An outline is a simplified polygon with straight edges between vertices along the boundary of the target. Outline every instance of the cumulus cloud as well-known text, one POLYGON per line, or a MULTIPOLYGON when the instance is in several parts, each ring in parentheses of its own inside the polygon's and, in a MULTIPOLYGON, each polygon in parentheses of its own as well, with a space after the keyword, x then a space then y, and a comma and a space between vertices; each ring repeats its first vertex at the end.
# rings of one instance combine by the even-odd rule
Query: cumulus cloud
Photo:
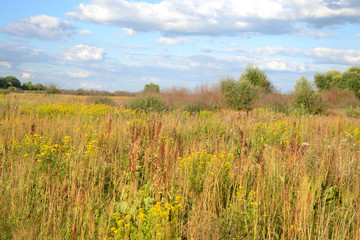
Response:
POLYGON ((360 22, 360 5, 357 0, 290 0, 286 1, 282 0, 262 0, 254 1, 220 0, 210 2, 206 0, 165 0, 158 3, 137 2, 122 0, 93 0, 88 4, 80 4, 74 12, 68 12, 66 16, 80 20, 104 24, 113 25, 138 31, 158 31, 164 34, 197 34, 216 35, 246 33, 254 33, 277 34, 290 33, 298 31, 297 22, 303 22, 318 27, 327 26, 349 22, 360 22))
POLYGON ((104 59, 105 51, 104 49, 96 47, 85 45, 80 44, 73 47, 69 49, 68 48, 64 54, 64 56, 65 60, 72 61, 100 61, 104 59))
POLYGON ((10 23, 6 28, 0 28, 0 32, 2 32, 13 35, 29 38, 35 38, 45 40, 50 40, 65 39, 69 36, 73 34, 76 27, 76 25, 70 22, 62 20, 58 18, 45 15, 40 15, 38 16, 30 17, 30 19, 19 19, 18 21, 10 23))
POLYGON ((9 69, 12 68, 12 64, 9 62, 4 61, 0 61, 0 67, 4 67, 9 69))
POLYGON ((89 77, 90 73, 85 71, 67 71, 66 73, 69 78, 85 78, 89 77))
POLYGON ((22 73, 22 79, 35 79, 36 75, 37 74, 35 74, 33 69, 29 69, 23 72, 22 73))

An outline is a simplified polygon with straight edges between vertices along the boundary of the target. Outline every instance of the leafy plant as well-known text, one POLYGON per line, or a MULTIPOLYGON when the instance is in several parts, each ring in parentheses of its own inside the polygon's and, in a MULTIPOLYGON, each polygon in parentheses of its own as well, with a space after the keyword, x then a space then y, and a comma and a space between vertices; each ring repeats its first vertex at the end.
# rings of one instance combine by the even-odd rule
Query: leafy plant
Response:
POLYGON ((156 112, 160 112, 165 111, 167 110, 167 106, 163 99, 158 96, 157 96, 150 94, 143 96, 139 96, 135 98, 126 104, 126 107, 132 109, 141 109, 147 112, 155 111, 156 112))

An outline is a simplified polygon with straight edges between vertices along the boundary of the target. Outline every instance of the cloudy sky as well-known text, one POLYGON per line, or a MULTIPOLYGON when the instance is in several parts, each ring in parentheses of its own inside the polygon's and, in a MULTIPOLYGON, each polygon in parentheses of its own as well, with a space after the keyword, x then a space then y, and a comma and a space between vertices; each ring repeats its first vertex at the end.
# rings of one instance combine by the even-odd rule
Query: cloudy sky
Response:
POLYGON ((0 76, 14 75, 22 82, 28 82, 58 85, 65 89, 89 89, 139 91, 146 83, 153 82, 159 84, 162 89, 177 86, 193 87, 202 83, 215 83, 227 76, 238 78, 247 65, 254 64, 264 70, 277 88, 284 92, 291 90, 296 82, 302 75, 312 80, 314 72, 323 72, 334 69, 342 71, 353 65, 360 65, 360 0, 354 0, 142 0, 63 0, 59 1, 39 0, 11 0, 3 3, 0 12, 0 76))

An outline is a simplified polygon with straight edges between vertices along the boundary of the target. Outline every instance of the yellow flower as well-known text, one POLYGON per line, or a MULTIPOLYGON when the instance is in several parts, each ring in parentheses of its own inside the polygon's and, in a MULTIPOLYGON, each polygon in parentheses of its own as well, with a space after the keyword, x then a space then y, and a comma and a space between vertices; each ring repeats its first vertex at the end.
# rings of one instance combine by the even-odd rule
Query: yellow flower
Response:
POLYGON ((27 153, 23 155, 25 156, 23 157, 28 157, 29 155, 29 153, 27 153))

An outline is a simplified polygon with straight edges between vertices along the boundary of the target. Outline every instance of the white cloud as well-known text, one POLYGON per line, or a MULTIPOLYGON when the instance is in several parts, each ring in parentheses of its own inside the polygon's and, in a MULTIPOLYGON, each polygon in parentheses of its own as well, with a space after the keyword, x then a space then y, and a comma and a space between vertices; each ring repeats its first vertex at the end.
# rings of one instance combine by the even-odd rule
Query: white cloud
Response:
POLYGON ((355 35, 356 38, 360 38, 360 33, 358 34, 355 35))
POLYGON ((0 67, 1 67, 10 68, 8 69, 12 68, 12 64, 9 62, 4 61, 0 61, 0 67))
POLYGON ((75 72, 71 71, 67 71, 66 74, 67 74, 69 78, 85 78, 89 77, 90 73, 85 71, 79 71, 75 72))
POLYGON ((272 56, 279 55, 291 57, 306 57, 313 60, 316 64, 335 64, 352 65, 360 63, 360 50, 349 49, 347 50, 321 47, 310 49, 285 48, 282 46, 266 46, 268 47, 259 48, 254 50, 250 50, 244 51, 249 55, 272 56))
POLYGON ((25 79, 34 79, 36 76, 36 74, 35 74, 33 69, 29 69, 25 71, 22 73, 22 78, 25 79))
MULTIPOLYGON (((301 31, 297 26, 298 21, 319 27, 328 26, 350 22, 360 22, 360 4, 353 0, 326 1, 322 0, 259 0, 255 1, 221 0, 214 1, 202 0, 164 0, 159 3, 136 2, 123 0, 119 1, 109 0, 93 0, 88 4, 80 4, 74 12, 68 12, 66 16, 86 21, 118 26, 124 28, 128 28, 137 31, 157 31, 166 34, 196 34, 219 35, 226 34, 231 35, 239 33, 256 33, 274 34, 291 33, 301 31)), ((327 37, 326 33, 310 32, 306 34, 318 37, 327 37)))
POLYGON ((190 39, 182 38, 161 38, 157 40, 157 43, 162 44, 172 45, 176 45, 190 43, 191 41, 190 39))
POLYGON ((126 35, 131 36, 135 35, 136 33, 136 31, 134 29, 130 28, 122 28, 126 35))
POLYGON ((64 56, 65 60, 72 61, 87 61, 91 60, 96 61, 100 61, 104 59, 105 51, 104 49, 81 44, 73 47, 67 50, 64 54, 64 56))
POLYGON ((45 40, 50 40, 65 39, 73 33, 76 25, 70 22, 62 20, 58 18, 45 15, 38 15, 40 16, 30 17, 30 19, 19 19, 18 21, 10 23, 6 28, 0 28, 0 32, 8 33, 9 34, 29 38, 35 38, 45 40))
POLYGON ((80 29, 79 34, 83 35, 90 36, 93 34, 90 30, 81 30, 80 29))

